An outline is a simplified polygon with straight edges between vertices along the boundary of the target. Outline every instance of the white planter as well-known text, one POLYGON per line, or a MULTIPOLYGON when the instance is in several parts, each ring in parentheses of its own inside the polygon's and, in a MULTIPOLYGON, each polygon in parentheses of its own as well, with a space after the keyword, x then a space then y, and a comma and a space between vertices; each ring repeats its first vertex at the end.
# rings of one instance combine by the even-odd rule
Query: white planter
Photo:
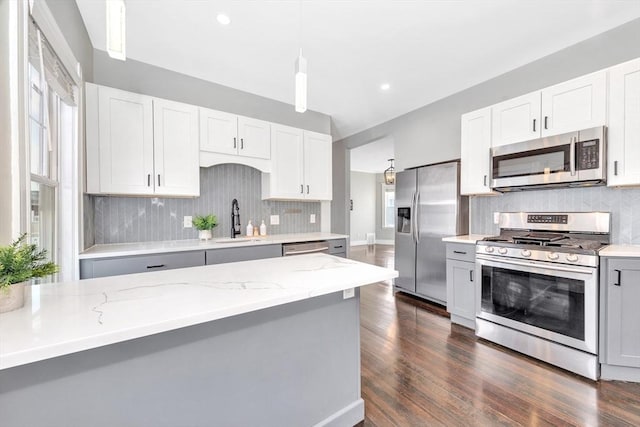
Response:
POLYGON ((210 240, 212 237, 212 231, 210 230, 199 230, 199 239, 202 240, 210 240))
POLYGON ((25 282, 20 282, 22 283, 13 284, 4 289, 0 289, 0 313, 9 312, 23 307, 25 300, 24 296, 25 292, 25 282))

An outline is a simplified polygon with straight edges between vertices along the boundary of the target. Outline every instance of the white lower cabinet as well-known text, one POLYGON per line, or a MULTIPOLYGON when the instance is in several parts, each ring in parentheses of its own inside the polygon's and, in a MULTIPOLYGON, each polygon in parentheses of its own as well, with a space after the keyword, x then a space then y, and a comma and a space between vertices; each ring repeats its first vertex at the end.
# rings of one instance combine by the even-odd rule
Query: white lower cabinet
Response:
POLYGON ((331 179, 332 171, 332 144, 331 136, 303 130, 286 126, 271 124, 271 150, 272 172, 262 174, 262 199, 308 200, 332 200, 332 183, 331 179))
POLYGON ((446 258, 447 311, 451 314, 451 322, 462 325, 475 330, 476 289, 475 266, 475 244, 469 244, 447 243, 446 258))
POLYGON ((87 83, 86 88, 86 148, 87 192, 92 194, 186 196, 199 197, 199 159, 198 114, 197 107, 87 83))
POLYGON ((640 58, 619 65, 610 69, 609 74, 609 112, 608 145, 609 150, 608 161, 608 174, 607 185, 612 186, 640 185, 640 58))

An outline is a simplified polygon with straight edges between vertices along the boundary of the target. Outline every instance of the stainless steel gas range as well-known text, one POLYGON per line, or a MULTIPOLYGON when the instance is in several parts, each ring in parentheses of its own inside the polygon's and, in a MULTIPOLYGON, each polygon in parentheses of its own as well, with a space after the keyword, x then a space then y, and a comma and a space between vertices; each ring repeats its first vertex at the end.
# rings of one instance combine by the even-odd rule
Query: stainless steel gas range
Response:
POLYGON ((476 315, 476 334, 480 337, 595 380, 599 375, 597 352, 598 320, 598 272, 599 262, 598 251, 610 242, 610 214, 601 212, 557 213, 518 213, 500 213, 500 235, 479 241, 476 247, 476 276, 478 280, 476 315))

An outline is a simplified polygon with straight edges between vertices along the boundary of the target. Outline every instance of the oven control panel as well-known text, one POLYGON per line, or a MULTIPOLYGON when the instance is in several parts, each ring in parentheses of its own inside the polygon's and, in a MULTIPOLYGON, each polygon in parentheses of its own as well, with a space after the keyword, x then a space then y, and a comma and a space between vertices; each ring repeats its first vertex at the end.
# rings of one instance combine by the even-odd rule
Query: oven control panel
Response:
POLYGON ((568 215, 558 214, 528 214, 527 217, 527 223, 534 223, 541 224, 539 223, 552 224, 568 224, 568 215))

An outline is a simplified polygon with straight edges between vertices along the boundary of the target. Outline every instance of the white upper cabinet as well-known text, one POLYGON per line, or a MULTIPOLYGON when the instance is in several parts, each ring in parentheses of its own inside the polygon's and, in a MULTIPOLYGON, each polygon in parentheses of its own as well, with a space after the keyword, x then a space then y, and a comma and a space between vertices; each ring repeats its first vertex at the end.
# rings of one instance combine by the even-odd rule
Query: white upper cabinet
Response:
POLYGON ((205 151, 226 154, 237 154, 238 150, 237 130, 238 122, 238 116, 233 114, 204 108, 199 108, 200 122, 200 150, 205 151))
POLYGON ((304 131, 304 157, 305 197, 309 199, 318 200, 332 200, 332 139, 330 135, 322 134, 308 131, 304 131))
POLYGON ((262 199, 311 200, 331 200, 332 196, 331 166, 332 162, 332 143, 331 136, 281 125, 271 124, 271 150, 272 172, 263 174, 262 183, 262 199))
POLYGON ((491 187, 491 163, 490 159, 491 139, 492 107, 488 107, 468 113, 461 116, 461 194, 465 195, 492 194, 491 187))
POLYGON ((154 136, 155 194, 170 196, 199 196, 200 192, 198 160, 199 156, 198 107, 190 105, 159 99, 153 99, 154 121, 154 136))
POLYGON ((492 106, 492 143, 493 147, 590 128, 606 125, 607 79, 607 70, 594 73, 496 104, 492 106))
POLYGON ((640 59, 624 63, 610 69, 609 76, 609 116, 608 139, 609 154, 608 159, 608 177, 607 184, 611 186, 640 185, 640 59))
POLYGON ((97 194, 199 196, 198 131, 198 116, 196 107, 87 83, 86 88, 86 148, 87 192, 97 194))
POLYGON ((607 74, 606 70, 577 78, 542 90, 542 136, 550 136, 598 126, 606 125, 607 79, 607 74))
POLYGON ((492 121, 492 139, 490 142, 494 147, 527 140, 539 138, 541 134, 540 116, 541 110, 541 95, 539 90, 538 91, 502 102, 491 107, 492 121))
POLYGON ((243 156, 267 159, 271 158, 271 148, 270 123, 255 119, 239 116, 238 119, 238 137, 239 141, 238 154, 243 156))

